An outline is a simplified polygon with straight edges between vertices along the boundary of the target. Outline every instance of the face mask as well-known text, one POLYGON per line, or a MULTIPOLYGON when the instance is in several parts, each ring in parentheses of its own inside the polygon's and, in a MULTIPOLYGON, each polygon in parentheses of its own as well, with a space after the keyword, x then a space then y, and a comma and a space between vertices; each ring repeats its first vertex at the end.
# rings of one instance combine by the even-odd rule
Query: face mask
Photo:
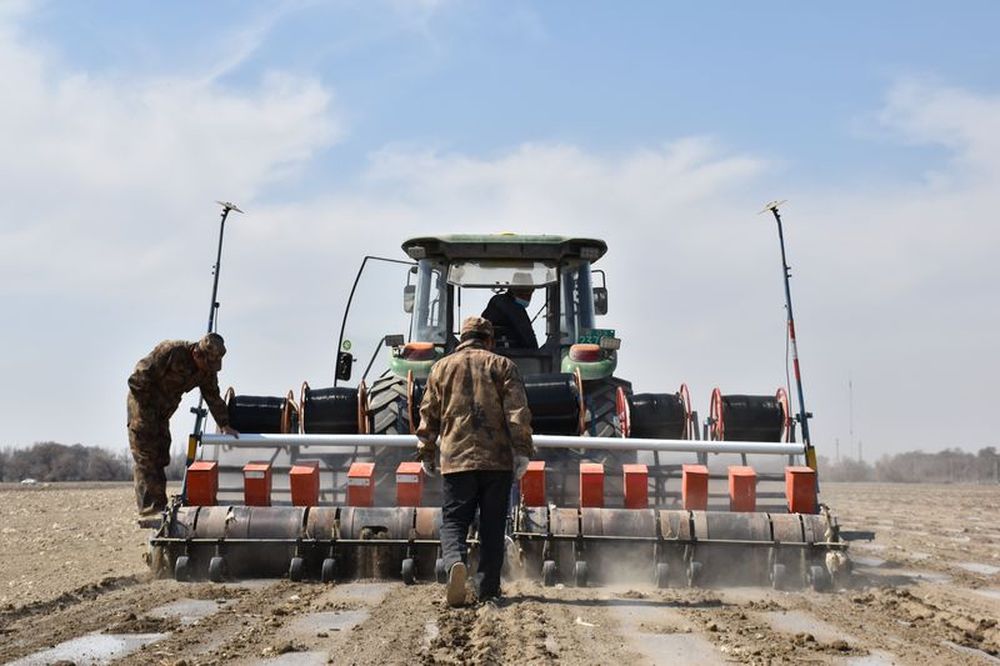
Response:
POLYGON ((530 300, 526 300, 519 298, 515 297, 514 299, 517 304, 526 309, 528 308, 530 304, 530 300))

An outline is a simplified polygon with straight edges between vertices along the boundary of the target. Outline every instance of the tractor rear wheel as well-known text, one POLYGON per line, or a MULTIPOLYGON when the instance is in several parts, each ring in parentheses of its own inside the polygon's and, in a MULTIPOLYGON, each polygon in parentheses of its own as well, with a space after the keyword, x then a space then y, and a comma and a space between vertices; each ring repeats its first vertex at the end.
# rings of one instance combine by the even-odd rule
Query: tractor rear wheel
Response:
MULTIPOLYGON (((583 437, 622 437, 622 427, 618 415, 616 395, 620 386, 628 396, 632 394, 631 382, 614 377, 583 381, 583 391, 586 410, 586 427, 583 437)), ((609 496, 622 496, 622 465, 637 462, 637 451, 615 451, 600 449, 589 449, 582 452, 582 459, 601 463, 605 466, 606 492, 609 496)), ((572 469, 572 474, 576 475, 576 469, 572 469)))
MULTIPOLYGON (((369 432, 374 435, 399 434, 410 434, 410 425, 407 389, 407 380, 393 375, 388 375, 375 381, 368 392, 369 432)), ((376 488, 394 488, 393 480, 399 463, 414 459, 415 450, 372 445, 372 455, 377 475, 376 488)))
POLYGON ((368 410, 372 434, 410 434, 410 423, 408 405, 407 380, 393 375, 389 375, 375 380, 368 393, 368 410))
MULTIPOLYGON (((419 423, 419 409, 424 389, 425 379, 406 379, 391 375, 377 379, 368 392, 367 410, 369 421, 369 432, 374 435, 399 434, 411 434, 419 423), (414 404, 410 405, 411 398, 414 404)), ((406 448, 379 446, 375 437, 371 446, 372 460, 376 466, 376 504, 392 504, 395 499, 395 474, 400 462, 415 461, 417 452, 416 448, 406 448)), ((426 507, 440 504, 441 482, 439 478, 425 479, 422 502, 426 507)))
POLYGON ((616 398, 617 389, 622 386, 627 394, 631 395, 632 391, 631 382, 614 377, 608 377, 600 379, 583 381, 584 404, 587 412, 584 436, 599 437, 620 437, 622 432, 617 413, 616 398))

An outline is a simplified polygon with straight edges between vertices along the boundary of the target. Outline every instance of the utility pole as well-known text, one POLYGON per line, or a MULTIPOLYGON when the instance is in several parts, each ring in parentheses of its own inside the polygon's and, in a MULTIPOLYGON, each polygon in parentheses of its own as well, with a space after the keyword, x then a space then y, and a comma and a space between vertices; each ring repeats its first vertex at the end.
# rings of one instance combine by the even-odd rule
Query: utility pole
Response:
POLYGON ((840 446, 839 437, 835 439, 836 463, 840 463, 840 446))
POLYGON ((849 393, 849 447, 853 449, 854 440, 853 417, 853 384, 851 376, 849 372, 849 379, 848 383, 849 393))

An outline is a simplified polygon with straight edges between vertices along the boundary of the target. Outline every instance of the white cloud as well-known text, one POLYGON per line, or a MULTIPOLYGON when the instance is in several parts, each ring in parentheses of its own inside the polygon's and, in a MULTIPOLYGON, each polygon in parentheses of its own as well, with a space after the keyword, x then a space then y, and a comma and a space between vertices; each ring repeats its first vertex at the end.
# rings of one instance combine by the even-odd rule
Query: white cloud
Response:
POLYGON ((229 90, 200 72, 157 78, 103 79, 84 72, 64 71, 18 35, 15 24, 0 24, 0 72, 15 103, 0 105, 0 199, 4 220, 0 232, 0 274, 5 284, 29 279, 35 287, 59 281, 56 268, 74 270, 74 288, 104 287, 136 269, 133 261, 95 262, 95 258, 117 250, 154 260, 177 261, 200 231, 206 203, 235 192, 248 204, 268 186, 288 177, 318 151, 336 139, 340 129, 331 112, 332 93, 316 79, 276 71, 265 74, 253 90, 229 90))
POLYGON ((996 167, 1000 159, 1000 95, 977 94, 962 89, 915 80, 906 80, 894 86, 888 96, 887 103, 881 115, 882 122, 906 140, 918 144, 939 145, 951 149, 955 164, 964 168, 960 175, 993 178, 997 176, 996 167))
POLYGON ((853 372, 855 389, 855 418, 869 451, 992 445, 997 442, 989 424, 975 415, 992 412, 989 388, 1000 367, 994 334, 1000 325, 1000 312, 993 292, 1000 279, 996 256, 1000 243, 1000 228, 993 221, 1000 202, 1000 153, 990 147, 1000 142, 1000 97, 923 82, 904 81, 889 90, 880 117, 887 133, 910 144, 948 149, 945 161, 926 165, 922 177, 912 182, 887 179, 852 192, 831 184, 791 198, 797 205, 789 209, 800 276, 812 275, 811 283, 801 279, 795 288, 807 293, 804 312, 820 330, 810 330, 805 339, 806 368, 824 412, 827 433, 847 440, 847 375, 853 372))
POLYGON ((30 14, 28 4, 14 14, 7 5, 0 21, 0 79, 4 80, 5 102, 0 108, 0 261, 0 294, 9 315, 0 339, 9 353, 0 358, 0 370, 6 378, 0 399, 17 406, 24 419, 4 427, 3 443, 26 443, 38 437, 122 446, 120 394, 130 366, 160 336, 196 335, 207 312, 207 281, 217 229, 213 199, 231 197, 252 211, 257 197, 291 176, 314 155, 337 140, 341 132, 330 89, 315 78, 281 71, 267 72, 243 90, 219 83, 217 61, 191 71, 152 76, 103 76, 72 68, 43 45, 32 43, 19 31, 19 20, 30 14), (59 404, 54 419, 36 411, 54 393, 59 404))

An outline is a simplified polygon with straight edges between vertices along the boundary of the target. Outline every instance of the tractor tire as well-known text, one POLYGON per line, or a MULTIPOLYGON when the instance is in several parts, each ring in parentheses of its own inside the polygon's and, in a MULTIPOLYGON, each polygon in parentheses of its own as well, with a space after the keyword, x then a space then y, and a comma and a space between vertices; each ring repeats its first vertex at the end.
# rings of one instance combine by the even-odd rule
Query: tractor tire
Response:
MULTIPOLYGON (((374 435, 411 434, 411 422, 407 379, 392 375, 378 378, 368 391, 369 432, 374 435)), ((393 505, 395 501, 395 474, 400 463, 416 460, 416 448, 384 447, 373 443, 371 460, 375 463, 376 476, 375 481, 376 505, 393 505)), ((425 478, 422 502, 425 506, 439 506, 441 499, 441 482, 439 477, 429 479, 425 478)), ((423 380, 419 380, 414 387, 414 419, 419 419, 419 404, 423 394, 423 380)), ((377 436, 372 441, 377 442, 377 436)))
MULTIPOLYGON (((630 382, 614 377, 585 381, 583 393, 586 410, 586 425, 583 437, 622 437, 622 427, 617 413, 616 394, 619 387, 623 387, 627 395, 631 395, 632 389, 630 382)), ((624 464, 634 464, 638 461, 637 451, 616 451, 601 449, 590 449, 583 452, 583 459, 601 463, 605 466, 606 480, 606 495, 610 497, 621 497, 623 492, 621 471, 624 464)))
MULTIPOLYGON (((377 379, 368 391, 369 432, 374 435, 410 434, 410 426, 406 380, 393 375, 377 379)), ((391 500, 394 495, 396 469, 401 462, 413 460, 416 450, 372 445, 372 460, 376 466, 376 493, 393 493, 377 500, 391 500)))
POLYGON ((370 432, 377 435, 386 434, 410 434, 410 426, 406 379, 390 375, 376 380, 370 388, 368 394, 368 409, 370 421, 370 432))
POLYGON ((621 437, 621 425, 618 418, 616 404, 616 392, 619 387, 623 387, 627 394, 631 395, 632 391, 631 382, 614 377, 609 377, 600 379, 583 381, 584 400, 586 411, 585 431, 583 436, 600 437, 621 437))
MULTIPOLYGON (((537 456, 548 464, 549 489, 552 501, 562 506, 575 506, 579 499, 579 465, 583 462, 597 462, 605 465, 605 492, 607 497, 621 497, 622 488, 621 465, 636 462, 636 453, 632 451, 611 451, 603 449, 542 449, 537 456)), ((621 437, 621 426, 617 413, 616 395, 618 387, 624 387, 627 393, 631 394, 631 383, 614 377, 593 380, 586 380, 582 383, 585 414, 585 429, 581 437, 621 437)))

